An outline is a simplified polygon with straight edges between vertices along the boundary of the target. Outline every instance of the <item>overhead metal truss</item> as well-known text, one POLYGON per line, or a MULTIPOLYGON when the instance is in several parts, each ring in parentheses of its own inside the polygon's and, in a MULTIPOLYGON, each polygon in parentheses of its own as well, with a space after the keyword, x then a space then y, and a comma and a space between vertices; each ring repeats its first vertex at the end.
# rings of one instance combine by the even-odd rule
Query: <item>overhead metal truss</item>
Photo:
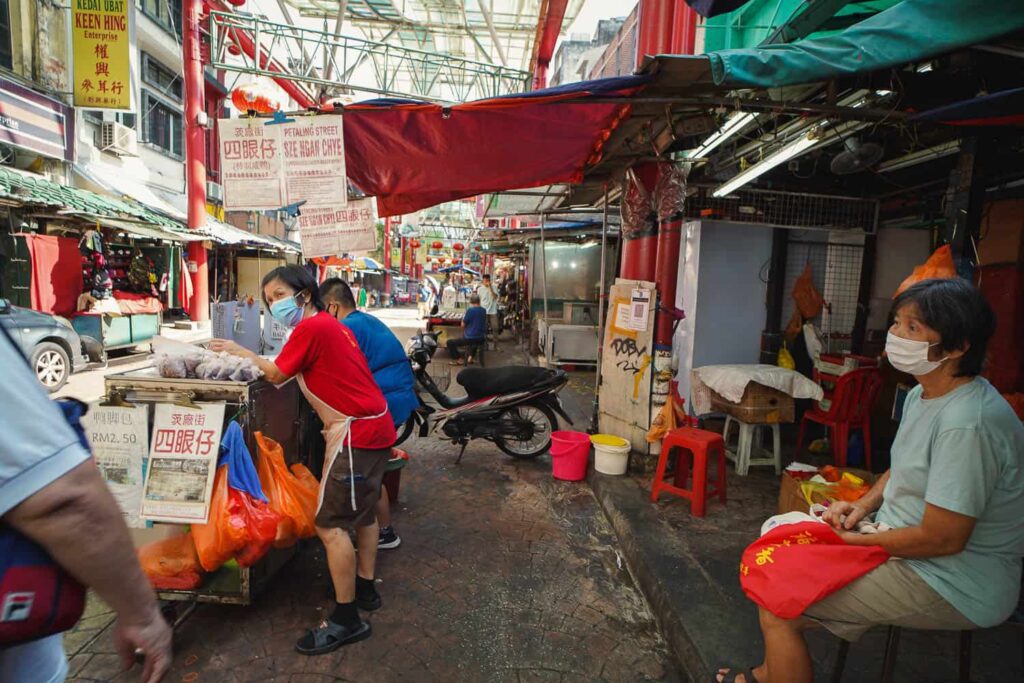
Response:
POLYGON ((529 72, 451 55, 386 42, 390 34, 381 41, 369 40, 273 22, 261 17, 232 13, 210 12, 209 34, 211 38, 211 67, 231 72, 266 76, 330 88, 344 89, 391 97, 403 97, 442 102, 460 102, 499 96, 528 90, 531 77, 529 72), (254 55, 229 55, 227 48, 236 30, 250 35, 255 45, 254 55), (292 66, 288 74, 268 68, 269 57, 292 66), (352 77, 368 70, 372 72, 372 79, 352 77), (328 73, 334 74, 330 80, 324 76, 328 73))

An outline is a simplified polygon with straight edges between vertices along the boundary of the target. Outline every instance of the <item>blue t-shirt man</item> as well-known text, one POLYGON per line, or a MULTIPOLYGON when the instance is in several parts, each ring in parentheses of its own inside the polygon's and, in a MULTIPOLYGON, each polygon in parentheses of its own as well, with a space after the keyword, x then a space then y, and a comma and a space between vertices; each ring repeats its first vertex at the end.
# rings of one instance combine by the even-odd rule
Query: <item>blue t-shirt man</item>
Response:
POLYGON ((390 329, 376 317, 357 310, 353 306, 351 290, 339 296, 340 288, 332 288, 329 281, 322 288, 321 295, 329 313, 339 319, 353 334, 366 359, 374 379, 386 399, 389 411, 396 426, 404 424, 419 405, 419 401, 415 391, 415 379, 408 359, 401 343, 390 329))
POLYGON ((474 340, 480 340, 486 338, 486 326, 487 318, 486 309, 479 305, 473 305, 467 309, 463 319, 464 327, 464 338, 474 340))

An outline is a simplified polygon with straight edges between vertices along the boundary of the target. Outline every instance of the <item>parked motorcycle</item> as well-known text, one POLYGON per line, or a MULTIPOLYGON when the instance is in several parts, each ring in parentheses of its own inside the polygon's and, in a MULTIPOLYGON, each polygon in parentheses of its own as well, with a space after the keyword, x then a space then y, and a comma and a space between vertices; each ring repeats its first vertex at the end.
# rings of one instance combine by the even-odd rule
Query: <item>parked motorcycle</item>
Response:
POLYGON ((452 398, 440 389, 429 373, 428 368, 438 347, 439 332, 420 332, 410 340, 407 351, 419 389, 425 390, 437 405, 429 405, 418 390, 421 405, 403 426, 396 445, 405 441, 418 426, 420 437, 434 433, 461 446, 458 462, 472 439, 483 439, 494 442, 504 453, 522 459, 535 458, 549 450, 552 432, 558 429, 557 415, 572 424, 561 403, 558 393, 568 381, 565 371, 525 366, 511 366, 495 368, 466 368, 459 372, 456 381, 468 392, 466 397, 452 398))

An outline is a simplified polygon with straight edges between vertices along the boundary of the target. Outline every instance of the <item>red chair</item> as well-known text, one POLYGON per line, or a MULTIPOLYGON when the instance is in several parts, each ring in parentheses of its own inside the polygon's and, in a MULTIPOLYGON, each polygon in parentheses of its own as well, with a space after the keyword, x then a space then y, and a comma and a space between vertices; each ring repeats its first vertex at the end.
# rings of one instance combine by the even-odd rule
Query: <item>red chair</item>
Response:
POLYGON ((805 412, 802 418, 799 430, 797 444, 797 456, 801 453, 806 426, 808 421, 824 425, 830 429, 836 465, 840 467, 846 467, 848 441, 852 429, 860 429, 863 434, 866 469, 871 469, 871 443, 870 420, 871 409, 883 384, 879 370, 875 368, 863 368, 846 373, 838 378, 829 409, 826 411, 817 406, 805 412))
POLYGON ((669 432, 664 438, 651 492, 651 501, 656 502, 661 492, 665 491, 690 500, 692 514, 701 518, 705 515, 707 498, 716 494, 722 503, 726 503, 726 457, 725 445, 721 434, 690 427, 682 427, 669 432), (664 477, 668 459, 673 448, 680 448, 672 484, 665 483, 664 477), (711 487, 707 479, 708 461, 713 456, 717 456, 717 479, 711 487), (692 461, 692 486, 688 490, 686 486, 691 477, 691 457, 692 461))

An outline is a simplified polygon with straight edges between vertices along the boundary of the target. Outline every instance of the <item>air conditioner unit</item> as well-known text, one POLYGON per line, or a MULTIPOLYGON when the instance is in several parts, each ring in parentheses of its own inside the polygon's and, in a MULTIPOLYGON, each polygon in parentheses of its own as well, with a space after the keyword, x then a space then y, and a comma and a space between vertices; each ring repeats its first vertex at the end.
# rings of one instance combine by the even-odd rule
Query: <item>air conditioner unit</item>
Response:
POLYGON ((206 190, 207 200, 213 202, 223 202, 223 188, 221 184, 211 181, 207 181, 206 186, 206 190))
POLYGON ((98 138, 97 145, 101 151, 120 156, 136 156, 136 132, 132 129, 113 121, 107 121, 102 123, 98 132, 98 138))

